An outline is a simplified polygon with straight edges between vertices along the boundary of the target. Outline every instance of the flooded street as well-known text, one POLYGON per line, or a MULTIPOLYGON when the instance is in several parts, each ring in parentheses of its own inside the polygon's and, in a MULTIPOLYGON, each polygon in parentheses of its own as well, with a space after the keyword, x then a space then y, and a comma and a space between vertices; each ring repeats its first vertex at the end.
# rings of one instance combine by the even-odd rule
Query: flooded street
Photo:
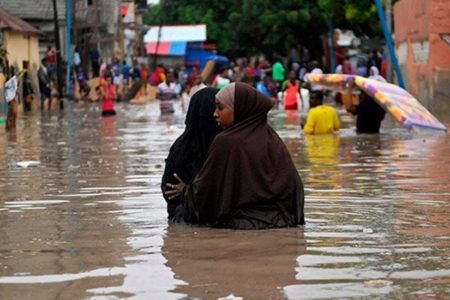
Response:
POLYGON ((95 103, 67 103, 65 113, 21 115, 16 134, 1 132, 0 138, 0 299, 216 299, 233 295, 238 299, 448 299, 450 295, 450 137, 446 134, 413 133, 385 121, 381 135, 355 135, 349 115, 342 115, 345 126, 338 135, 304 136, 296 116, 285 116, 283 112, 271 112, 271 122, 288 147, 305 185, 306 201, 306 227, 300 228, 254 231, 237 231, 166 224, 166 204, 160 192, 160 181, 169 147, 183 130, 184 115, 179 111, 173 116, 160 116, 158 104, 153 102, 145 106, 133 106, 119 103, 117 117, 102 118, 95 103), (17 164, 24 161, 38 161, 37 165, 25 167, 17 164))

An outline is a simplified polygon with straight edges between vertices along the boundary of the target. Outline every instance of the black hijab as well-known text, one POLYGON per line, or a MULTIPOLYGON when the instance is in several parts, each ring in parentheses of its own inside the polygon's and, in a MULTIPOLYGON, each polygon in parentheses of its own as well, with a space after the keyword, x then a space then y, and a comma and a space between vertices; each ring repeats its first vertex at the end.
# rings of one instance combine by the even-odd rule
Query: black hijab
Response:
POLYGON ((304 223, 304 192, 303 185, 286 147, 278 135, 267 123, 267 114, 272 105, 270 99, 249 85, 242 83, 236 83, 235 87, 234 112, 234 125, 217 135, 210 147, 205 163, 191 184, 187 185, 183 198, 183 206, 184 218, 186 222, 221 227, 227 227, 245 229, 255 229, 296 226, 304 223))
POLYGON ((219 90, 207 87, 196 92, 191 99, 185 121, 185 130, 181 136, 174 142, 170 149, 162 179, 161 187, 164 197, 168 203, 168 208, 169 219, 173 219, 176 207, 180 204, 180 197, 169 200, 164 193, 166 188, 166 183, 178 183, 172 174, 177 173, 185 183, 189 183, 195 176, 201 168, 203 164, 209 148, 213 139, 221 130, 213 116, 215 108, 215 96, 219 90))

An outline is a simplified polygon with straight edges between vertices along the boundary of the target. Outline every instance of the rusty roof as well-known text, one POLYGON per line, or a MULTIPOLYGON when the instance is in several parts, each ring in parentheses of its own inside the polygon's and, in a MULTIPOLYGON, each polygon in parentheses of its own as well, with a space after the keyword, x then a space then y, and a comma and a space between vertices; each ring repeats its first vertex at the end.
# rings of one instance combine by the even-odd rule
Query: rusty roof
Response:
POLYGON ((0 29, 4 29, 16 31, 25 33, 38 34, 41 32, 28 23, 21 19, 17 17, 12 15, 6 11, 0 8, 0 29))
MULTIPOLYGON (((12 14, 20 18, 29 22, 33 20, 40 21, 53 21, 53 6, 51 0, 0 0, 0 7, 12 14)), ((65 8, 66 0, 56 0, 57 7, 58 13, 58 20, 65 20, 65 14, 66 10, 65 8)), ((104 1, 111 2, 111 0, 102 0, 104 1)), ((71 2, 75 2, 74 0, 71 2)))

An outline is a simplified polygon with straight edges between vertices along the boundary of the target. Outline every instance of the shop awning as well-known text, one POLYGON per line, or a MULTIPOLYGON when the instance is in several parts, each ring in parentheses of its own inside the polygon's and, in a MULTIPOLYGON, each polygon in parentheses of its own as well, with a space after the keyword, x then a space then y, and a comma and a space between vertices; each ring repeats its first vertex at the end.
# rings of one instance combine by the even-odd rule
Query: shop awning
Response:
POLYGON ((146 44, 146 51, 148 55, 154 55, 156 54, 160 56, 184 56, 186 52, 186 48, 187 42, 185 41, 180 41, 176 42, 161 42, 159 43, 157 53, 156 52, 156 48, 157 44, 156 42, 151 42, 146 44))

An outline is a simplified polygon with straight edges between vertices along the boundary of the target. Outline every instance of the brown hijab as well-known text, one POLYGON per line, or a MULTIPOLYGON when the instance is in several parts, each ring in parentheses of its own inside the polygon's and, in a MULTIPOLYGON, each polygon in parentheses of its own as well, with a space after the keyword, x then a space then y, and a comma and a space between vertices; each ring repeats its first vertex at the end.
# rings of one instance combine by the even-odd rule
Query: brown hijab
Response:
POLYGON ((234 87, 234 125, 217 135, 210 147, 206 160, 202 168, 191 184, 187 185, 183 198, 184 217, 186 222, 219 227, 227 227, 245 229, 255 229, 296 226, 304 224, 304 192, 303 185, 286 147, 278 135, 267 123, 267 114, 272 105, 270 99, 249 85, 242 83, 236 83, 234 87))

